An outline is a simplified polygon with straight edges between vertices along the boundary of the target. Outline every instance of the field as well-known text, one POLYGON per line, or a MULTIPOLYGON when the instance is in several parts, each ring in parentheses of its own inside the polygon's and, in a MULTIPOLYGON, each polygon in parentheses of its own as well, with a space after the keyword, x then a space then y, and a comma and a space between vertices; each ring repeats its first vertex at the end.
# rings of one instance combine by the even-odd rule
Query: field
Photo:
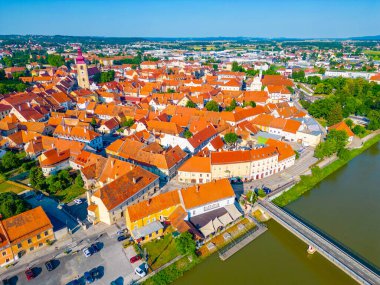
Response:
POLYGON ((173 238, 171 233, 168 233, 162 238, 160 240, 156 239, 143 245, 143 249, 146 249, 149 258, 148 262, 151 268, 154 270, 169 262, 175 258, 179 255, 179 253, 176 247, 175 241, 173 238))
POLYGON ((380 60, 380 51, 368 50, 364 51, 365 54, 371 56, 376 60, 380 60))
POLYGON ((26 190, 26 189, 23 188, 19 186, 11 184, 6 181, 0 184, 0 193, 9 192, 13 192, 17 194, 26 190))

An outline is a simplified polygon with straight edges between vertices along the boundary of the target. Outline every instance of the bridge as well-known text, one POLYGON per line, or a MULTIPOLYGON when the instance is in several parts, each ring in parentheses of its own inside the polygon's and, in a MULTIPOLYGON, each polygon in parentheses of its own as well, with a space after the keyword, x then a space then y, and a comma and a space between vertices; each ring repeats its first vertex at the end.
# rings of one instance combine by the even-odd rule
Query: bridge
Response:
POLYGON ((367 267, 333 243, 282 209, 271 202, 267 200, 258 200, 259 205, 263 211, 270 216, 277 222, 295 235, 309 245, 315 248, 319 253, 361 284, 380 285, 380 276, 367 267))

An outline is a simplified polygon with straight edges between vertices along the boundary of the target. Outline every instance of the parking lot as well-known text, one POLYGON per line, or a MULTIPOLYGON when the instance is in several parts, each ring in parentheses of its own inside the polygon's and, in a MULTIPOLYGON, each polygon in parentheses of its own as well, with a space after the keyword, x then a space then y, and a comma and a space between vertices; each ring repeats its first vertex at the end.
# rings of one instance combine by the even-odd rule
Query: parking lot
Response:
POLYGON ((118 285, 125 284, 129 284, 133 280, 137 280, 138 276, 134 272, 134 268, 142 263, 140 261, 132 264, 128 261, 135 253, 132 247, 127 251, 123 249, 122 242, 118 242, 115 236, 111 236, 105 234, 99 238, 86 239, 81 242, 81 247, 78 252, 66 255, 53 261, 55 268, 49 272, 45 266, 46 259, 37 264, 32 264, 31 268, 36 276, 34 279, 28 281, 24 272, 20 272, 13 276, 2 276, 8 279, 8 284, 15 285, 41 285, 74 284, 71 282, 75 279, 79 281, 77 284, 85 284, 84 273, 96 269, 98 277, 93 284, 105 285, 114 284, 118 285), (93 243, 97 243, 100 251, 88 257, 83 254, 82 249, 93 243))

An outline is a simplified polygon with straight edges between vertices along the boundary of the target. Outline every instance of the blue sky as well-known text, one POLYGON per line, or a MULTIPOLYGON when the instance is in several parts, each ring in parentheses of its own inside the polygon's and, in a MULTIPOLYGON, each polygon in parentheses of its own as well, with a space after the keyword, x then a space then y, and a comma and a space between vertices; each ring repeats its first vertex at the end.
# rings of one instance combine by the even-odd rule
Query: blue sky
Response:
POLYGON ((194 37, 227 36, 276 37, 341 37, 371 35, 380 35, 380 0, 259 0, 235 0, 229 1, 217 0, 138 0, 134 1, 124 0, 43 0, 0 0, 0 34, 87 35, 95 36, 144 37, 194 37))

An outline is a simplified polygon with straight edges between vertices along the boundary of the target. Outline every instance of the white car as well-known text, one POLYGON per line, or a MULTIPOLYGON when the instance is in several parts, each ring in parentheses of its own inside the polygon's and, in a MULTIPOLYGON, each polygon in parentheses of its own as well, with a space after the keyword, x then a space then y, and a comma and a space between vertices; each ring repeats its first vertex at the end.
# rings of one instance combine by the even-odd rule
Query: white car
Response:
POLYGON ((144 263, 139 266, 135 268, 135 273, 140 277, 145 277, 147 275, 148 265, 145 263, 144 263))
POLYGON ((83 254, 87 257, 91 256, 92 254, 90 250, 88 249, 90 248, 84 248, 83 250, 83 254))
POLYGON ((75 199, 74 201, 75 205, 76 203, 77 205, 82 204, 82 200, 80 199, 75 199))

